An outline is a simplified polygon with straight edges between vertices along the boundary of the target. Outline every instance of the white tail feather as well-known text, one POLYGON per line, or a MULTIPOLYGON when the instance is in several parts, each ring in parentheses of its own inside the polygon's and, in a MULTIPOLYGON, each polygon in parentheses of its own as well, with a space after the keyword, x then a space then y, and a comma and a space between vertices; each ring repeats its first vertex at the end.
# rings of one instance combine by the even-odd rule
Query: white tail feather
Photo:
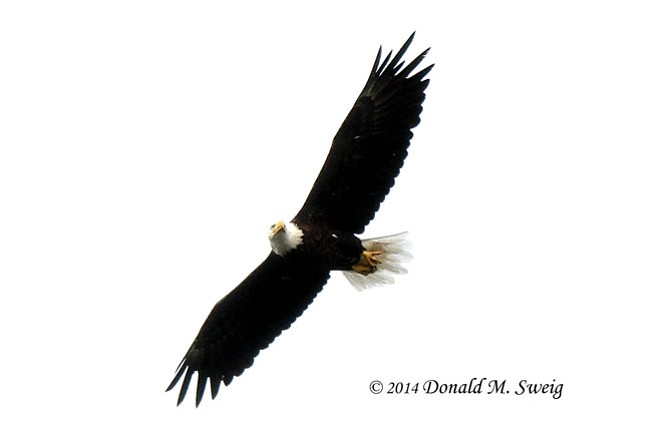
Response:
POLYGON ((404 274, 408 272, 402 264, 410 260, 413 257, 409 251, 411 244, 406 238, 407 232, 387 236, 362 240, 363 248, 368 251, 381 251, 381 254, 376 257, 382 262, 377 265, 377 270, 372 273, 365 275, 353 271, 343 271, 344 275, 354 288, 360 291, 371 287, 394 283, 394 279, 391 274, 404 274))

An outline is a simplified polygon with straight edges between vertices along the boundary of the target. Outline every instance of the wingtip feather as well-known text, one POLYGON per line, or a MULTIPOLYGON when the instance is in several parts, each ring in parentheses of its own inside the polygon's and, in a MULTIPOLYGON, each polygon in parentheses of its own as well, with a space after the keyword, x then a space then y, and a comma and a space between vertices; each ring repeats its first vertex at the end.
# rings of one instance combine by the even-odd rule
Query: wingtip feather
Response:
POLYGON ((178 406, 182 403, 186 396, 191 379, 193 372, 190 368, 189 368, 184 377, 178 398, 177 405, 178 406))
POLYGON ((382 49, 381 45, 380 45, 371 71, 370 76, 372 76, 377 72, 382 53, 382 49))
POLYGON ((211 399, 215 399, 218 394, 222 380, 219 378, 211 378, 210 381, 211 399))
POLYGON ((196 393, 196 407, 198 407, 202 400, 207 383, 208 378, 205 374, 200 371, 198 373, 198 379, 196 393))
POLYGON ((184 365, 185 359, 183 359, 175 371, 175 375, 173 379, 169 385, 166 390, 166 392, 172 390, 176 385, 177 384, 187 368, 184 365))
POLYGON ((414 38, 415 32, 414 31, 402 46, 395 56, 391 62, 389 66, 393 71, 399 69, 398 64, 411 44, 414 38))

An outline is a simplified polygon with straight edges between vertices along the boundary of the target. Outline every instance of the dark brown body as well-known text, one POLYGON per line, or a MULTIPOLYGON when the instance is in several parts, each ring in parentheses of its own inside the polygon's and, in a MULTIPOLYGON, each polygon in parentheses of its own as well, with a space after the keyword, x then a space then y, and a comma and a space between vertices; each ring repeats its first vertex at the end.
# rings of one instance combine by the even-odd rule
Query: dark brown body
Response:
POLYGON ((299 227, 303 232, 303 242, 294 250, 284 256, 288 260, 312 263, 313 266, 329 270, 349 270, 359 261, 364 250, 363 246, 359 238, 352 234, 344 231, 332 230, 324 226, 301 223, 299 227))

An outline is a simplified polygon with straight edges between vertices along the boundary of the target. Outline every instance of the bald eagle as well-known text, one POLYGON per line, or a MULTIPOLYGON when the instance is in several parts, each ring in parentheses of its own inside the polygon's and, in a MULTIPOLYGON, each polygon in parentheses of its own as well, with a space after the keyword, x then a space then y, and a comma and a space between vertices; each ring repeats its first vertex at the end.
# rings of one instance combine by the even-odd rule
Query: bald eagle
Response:
POLYGON ((177 405, 185 398, 192 376, 197 370, 196 407, 200 404, 209 379, 212 399, 218 394, 221 382, 227 385, 253 364, 254 358, 301 315, 324 286, 333 270, 343 271, 348 280, 358 289, 393 282, 389 274, 406 272, 401 263, 409 258, 404 233, 390 236, 363 240, 357 237, 372 219, 391 188, 404 162, 412 135, 411 129, 418 125, 428 79, 424 79, 434 65, 412 74, 428 53, 428 48, 403 68, 403 57, 414 37, 414 32, 393 58, 391 52, 381 61, 382 51, 380 47, 366 84, 333 140, 329 154, 303 206, 289 223, 279 222, 271 227, 269 233, 271 251, 267 258, 237 287, 215 305, 177 369, 175 376, 166 391, 173 389, 183 377, 177 405))

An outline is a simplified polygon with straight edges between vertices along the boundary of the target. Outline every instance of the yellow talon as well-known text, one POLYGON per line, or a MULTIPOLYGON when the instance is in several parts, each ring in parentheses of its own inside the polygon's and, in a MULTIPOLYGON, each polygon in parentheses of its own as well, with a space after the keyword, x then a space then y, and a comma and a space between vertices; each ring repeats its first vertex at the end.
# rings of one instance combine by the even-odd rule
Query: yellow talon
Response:
POLYGON ((376 256, 379 256, 384 252, 380 251, 370 251, 364 250, 359 261, 359 262, 353 265, 352 268, 355 272, 365 275, 367 275, 377 270, 377 265, 382 263, 380 259, 376 256))
POLYGON ((378 259, 377 256, 381 255, 383 251, 363 251, 363 256, 366 260, 371 266, 379 264, 381 264, 381 260, 378 259))

